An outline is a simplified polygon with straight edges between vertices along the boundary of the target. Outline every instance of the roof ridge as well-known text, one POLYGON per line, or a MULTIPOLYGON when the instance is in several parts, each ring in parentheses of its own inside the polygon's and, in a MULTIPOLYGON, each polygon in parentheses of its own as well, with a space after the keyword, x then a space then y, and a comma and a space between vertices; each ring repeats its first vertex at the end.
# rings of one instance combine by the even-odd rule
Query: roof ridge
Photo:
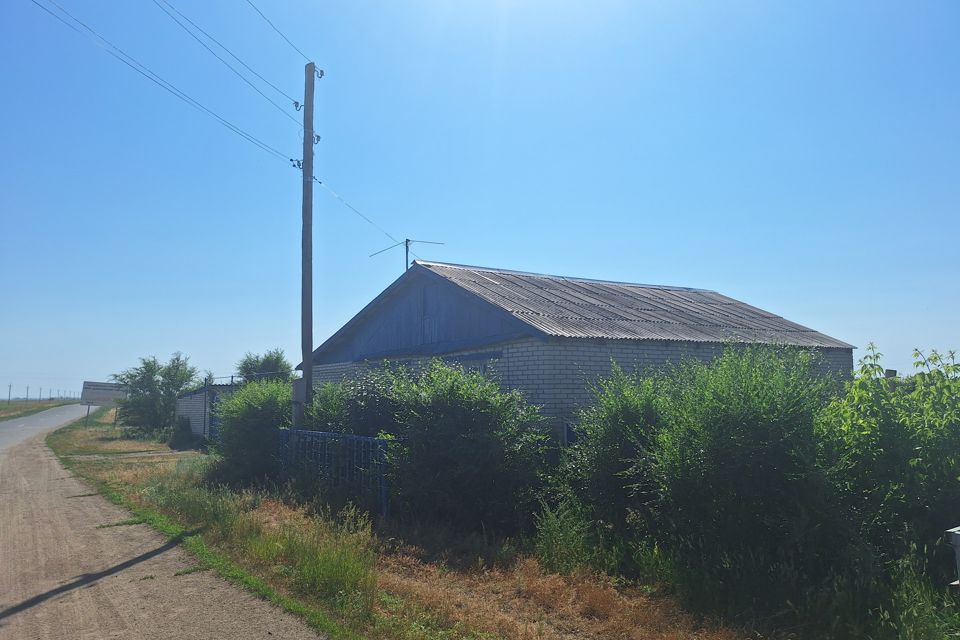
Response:
POLYGON ((489 267, 432 261, 418 260, 413 263, 426 267, 435 266, 466 270, 541 278, 553 280, 576 282, 584 282, 598 284, 606 284, 651 289, 719 293, 714 290, 699 288, 668 285, 647 284, 621 281, 565 276, 489 267))

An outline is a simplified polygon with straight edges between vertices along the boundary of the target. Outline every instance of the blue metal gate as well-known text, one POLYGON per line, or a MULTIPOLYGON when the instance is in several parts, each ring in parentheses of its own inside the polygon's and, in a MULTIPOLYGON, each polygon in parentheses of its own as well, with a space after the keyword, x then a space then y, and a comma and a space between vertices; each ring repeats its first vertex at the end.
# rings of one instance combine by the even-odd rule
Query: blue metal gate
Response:
POLYGON ((386 516, 389 508, 389 495, 387 479, 387 452, 388 440, 378 438, 330 432, 281 429, 279 433, 281 458, 287 467, 306 467, 318 472, 323 480, 331 486, 345 491, 357 499, 370 503, 382 515, 386 516))

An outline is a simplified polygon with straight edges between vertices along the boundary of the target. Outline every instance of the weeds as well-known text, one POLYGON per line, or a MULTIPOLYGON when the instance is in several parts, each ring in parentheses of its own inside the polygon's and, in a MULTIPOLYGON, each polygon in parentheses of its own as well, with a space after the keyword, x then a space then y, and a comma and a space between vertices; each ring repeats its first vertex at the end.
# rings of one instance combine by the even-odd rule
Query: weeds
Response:
POLYGON ((140 492, 142 499, 166 513, 174 515, 188 526, 203 526, 209 539, 228 548, 277 574, 288 576, 298 593, 322 598, 350 617, 364 618, 370 615, 376 596, 375 552, 370 522, 362 512, 349 507, 336 514, 324 513, 308 514, 305 508, 285 504, 276 492, 255 489, 237 490, 220 485, 206 485, 203 480, 211 464, 203 459, 180 460, 174 468, 154 473, 140 492))
POLYGON ((925 558, 929 554, 919 553, 914 546, 908 555, 898 562, 895 572, 895 586, 889 607, 880 607, 879 618, 891 633, 891 637, 897 640, 945 640, 949 638, 960 638, 960 601, 955 594, 933 587, 929 581, 925 558))
POLYGON ((571 499, 564 499, 554 508, 543 502, 541 513, 536 516, 536 527, 535 550, 542 566, 549 571, 557 573, 568 574, 578 568, 588 564, 592 558, 594 547, 590 542, 591 524, 586 518, 582 508, 571 499))

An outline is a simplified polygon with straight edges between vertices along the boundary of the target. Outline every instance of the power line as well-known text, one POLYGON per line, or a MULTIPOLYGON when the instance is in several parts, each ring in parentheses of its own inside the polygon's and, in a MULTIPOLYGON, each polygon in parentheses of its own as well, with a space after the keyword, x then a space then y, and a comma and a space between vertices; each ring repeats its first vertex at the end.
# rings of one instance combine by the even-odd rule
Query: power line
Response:
POLYGON ((341 196, 323 182, 315 177, 312 179, 324 188, 344 205, 372 226, 378 230, 391 240, 398 243, 401 242, 380 226, 348 202, 341 196))
MULTIPOLYGON (((107 48, 97 42, 93 43, 138 73, 194 108, 203 112, 215 119, 227 128, 264 151, 286 162, 292 162, 295 166, 299 163, 275 148, 262 141, 230 122, 202 104, 154 72, 100 34, 86 23, 77 18, 54 0, 47 0, 67 16, 107 46, 107 48)), ((402 242, 346 200, 342 196, 327 185, 315 177, 311 178, 319 184, 351 211, 394 242, 402 242)), ((34 4, 66 26, 80 34, 85 35, 81 30, 47 7, 37 0, 29 0, 34 4)), ((251 1, 247 0, 267 22, 273 25, 251 1)), ((179 25, 196 38, 192 32, 177 21, 179 25)), ((179 14, 175 7, 163 0, 168 5, 179 14)), ((216 42, 214 38, 205 32, 203 33, 216 42)), ((411 251, 411 254, 420 259, 418 255, 411 251)), ((223 45, 217 42, 222 47, 229 52, 223 45)), ((184 16, 184 20, 190 20, 184 16)), ((297 49, 298 53, 304 54, 297 49)), ((207 45, 198 39, 202 44, 207 45)), ((160 8, 166 10, 158 4, 160 8)), ((217 56, 226 64, 221 58, 217 56)))
MULTIPOLYGON (((260 140, 205 106, 154 72, 108 40, 83 21, 77 18, 54 0, 47 0, 63 13, 107 46, 94 41, 97 46, 141 75, 191 106, 213 118, 225 127, 262 150, 286 162, 289 157, 270 145, 260 140)), ((29 0, 65 25, 82 35, 86 35, 82 31, 46 6, 42 4, 37 0, 29 0)))
MULTIPOLYGON (((245 76, 218 54, 164 6, 165 4, 196 28, 212 39, 207 33, 198 27, 171 4, 163 0, 163 4, 158 0, 153 0, 154 4, 158 7, 179 26, 229 69, 239 78, 243 81, 278 110, 282 114, 296 124, 298 128, 302 128, 298 120, 291 115, 282 107, 275 102, 262 91, 245 76)), ((219 45, 223 48, 226 49, 223 45, 219 45)), ((290 100, 295 103, 295 100, 290 100)))
MULTIPOLYGON (((338 193, 331 188, 322 181, 314 177, 313 179, 316 183, 321 185, 325 189, 345 206, 356 214, 391 240, 396 243, 394 246, 405 243, 399 240, 347 201, 338 193)), ((410 252, 417 260, 422 258, 411 250, 410 252)))
POLYGON ((312 60, 307 56, 297 47, 290 40, 283 32, 279 30, 269 18, 250 0, 246 0, 249 5, 268 23, 273 30, 277 33, 298 53, 308 62, 312 60))
POLYGON ((251 67, 213 36, 169 3, 164 0, 166 4, 184 19, 219 46, 245 68, 261 80, 296 105, 298 100, 292 97, 274 84, 251 67))

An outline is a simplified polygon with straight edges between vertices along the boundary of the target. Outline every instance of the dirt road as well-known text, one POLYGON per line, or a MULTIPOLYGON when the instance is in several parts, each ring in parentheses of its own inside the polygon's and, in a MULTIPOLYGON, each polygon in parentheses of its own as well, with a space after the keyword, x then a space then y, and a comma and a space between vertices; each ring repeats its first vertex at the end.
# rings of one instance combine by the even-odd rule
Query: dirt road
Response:
MULTIPOLYGON (((144 524, 97 528, 128 519, 131 514, 93 493, 89 486, 70 476, 43 442, 43 434, 0 439, 0 640, 91 640, 104 638, 155 639, 183 638, 244 640, 318 638, 314 632, 296 618, 230 585, 209 571, 175 575, 196 564, 191 556, 144 524)), ((65 418, 55 413, 45 431, 65 418)), ((44 431, 33 422, 33 432, 44 431)))

